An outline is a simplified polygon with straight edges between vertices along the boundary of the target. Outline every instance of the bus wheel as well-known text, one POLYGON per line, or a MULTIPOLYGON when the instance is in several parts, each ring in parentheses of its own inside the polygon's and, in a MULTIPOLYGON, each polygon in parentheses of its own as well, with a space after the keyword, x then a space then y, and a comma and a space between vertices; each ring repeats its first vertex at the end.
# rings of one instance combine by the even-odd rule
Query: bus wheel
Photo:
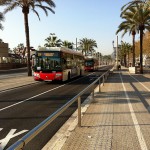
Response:
POLYGON ((68 80, 70 80, 70 71, 68 74, 68 80))
POLYGON ((80 70, 80 76, 82 76, 82 70, 80 70))

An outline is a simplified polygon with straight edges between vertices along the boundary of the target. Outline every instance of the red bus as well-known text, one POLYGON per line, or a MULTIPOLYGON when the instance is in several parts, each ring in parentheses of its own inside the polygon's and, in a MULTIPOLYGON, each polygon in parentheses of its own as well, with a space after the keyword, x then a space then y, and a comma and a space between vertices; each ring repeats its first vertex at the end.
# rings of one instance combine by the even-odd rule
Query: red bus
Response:
POLYGON ((84 68, 85 71, 93 71, 98 70, 99 62, 98 64, 98 59, 94 57, 90 56, 86 56, 88 57, 85 57, 85 61, 84 68))
POLYGON ((44 48, 40 48, 37 52, 36 50, 35 59, 35 65, 32 67, 34 72, 34 80, 41 81, 51 81, 56 80, 65 81, 77 76, 80 76, 84 74, 84 57, 81 53, 71 50, 67 48, 61 47, 52 47, 48 48, 42 47, 44 48))

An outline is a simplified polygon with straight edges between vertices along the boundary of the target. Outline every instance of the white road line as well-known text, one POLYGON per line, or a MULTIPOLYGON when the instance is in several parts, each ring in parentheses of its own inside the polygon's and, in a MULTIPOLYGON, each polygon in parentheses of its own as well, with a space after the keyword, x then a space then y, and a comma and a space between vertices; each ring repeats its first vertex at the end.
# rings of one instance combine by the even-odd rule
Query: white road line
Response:
MULTIPOLYGON (((64 84, 55 88, 52 89, 39 94, 26 99, 17 103, 15 103, 6 107, 0 109, 0 112, 7 109, 20 104, 24 102, 28 101, 32 99, 42 95, 54 90, 64 86, 68 84, 76 81, 80 79, 85 78, 83 77, 81 78, 80 78, 76 80, 74 80, 66 84, 64 84)), ((92 72, 92 74, 93 74, 93 73, 92 72)), ((86 76, 85 75, 85 77, 86 77, 86 76)))
POLYGON ((35 85, 40 83, 38 81, 37 83, 35 82, 36 83, 32 82, 30 83, 25 85, 20 85, 20 86, 7 89, 0 91, 0 94, 3 93, 17 89, 25 87, 31 86, 31 84, 33 85, 34 84, 35 85))
POLYGON ((121 80, 122 84, 127 100, 128 104, 131 114, 131 115, 134 125, 137 135, 138 139, 141 149, 142 150, 148 150, 147 146, 142 133, 140 127, 140 126, 137 119, 132 106, 130 99, 127 93, 127 91, 123 82, 123 80, 120 74, 119 73, 121 80))
POLYGON ((150 89, 148 88, 138 80, 136 78, 129 74, 132 78, 139 82, 146 90, 150 91, 150 89))
POLYGON ((64 86, 67 84, 64 84, 62 85, 52 89, 39 94, 26 99, 17 103, 15 103, 6 107, 5 107, 1 109, 0 108, 0 112, 7 109, 22 103, 30 100, 37 97, 49 92, 64 86))

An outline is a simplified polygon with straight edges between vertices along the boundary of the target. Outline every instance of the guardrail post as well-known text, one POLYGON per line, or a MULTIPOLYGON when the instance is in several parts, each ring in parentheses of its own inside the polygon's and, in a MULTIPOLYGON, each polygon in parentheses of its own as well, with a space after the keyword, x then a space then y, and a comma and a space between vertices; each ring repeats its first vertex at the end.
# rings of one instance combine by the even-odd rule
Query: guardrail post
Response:
POLYGON ((99 80, 99 92, 101 92, 101 86, 100 77, 99 80))
POLYGON ((103 87, 104 85, 104 75, 103 77, 103 87))
POLYGON ((107 72, 106 75, 106 79, 108 79, 109 72, 107 72))
POLYGON ((78 126, 81 127, 81 97, 78 97, 78 126))
POLYGON ((93 84, 92 94, 92 98, 94 101, 94 86, 93 84))

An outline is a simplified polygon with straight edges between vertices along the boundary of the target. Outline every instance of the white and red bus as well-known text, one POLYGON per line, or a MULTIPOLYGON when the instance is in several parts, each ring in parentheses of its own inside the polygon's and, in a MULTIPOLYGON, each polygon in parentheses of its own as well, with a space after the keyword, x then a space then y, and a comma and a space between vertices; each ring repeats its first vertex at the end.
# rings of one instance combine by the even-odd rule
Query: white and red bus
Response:
POLYGON ((42 47, 44 48, 40 48, 37 52, 36 50, 35 59, 35 65, 32 67, 34 72, 34 80, 40 81, 51 81, 56 80, 65 81, 77 76, 80 76, 84 74, 84 57, 81 53, 71 50, 67 48, 61 47, 52 47, 48 48, 42 47))
POLYGON ((98 60, 98 59, 92 56, 87 56, 85 57, 84 70, 87 71, 93 71, 98 70, 99 65, 98 60))

